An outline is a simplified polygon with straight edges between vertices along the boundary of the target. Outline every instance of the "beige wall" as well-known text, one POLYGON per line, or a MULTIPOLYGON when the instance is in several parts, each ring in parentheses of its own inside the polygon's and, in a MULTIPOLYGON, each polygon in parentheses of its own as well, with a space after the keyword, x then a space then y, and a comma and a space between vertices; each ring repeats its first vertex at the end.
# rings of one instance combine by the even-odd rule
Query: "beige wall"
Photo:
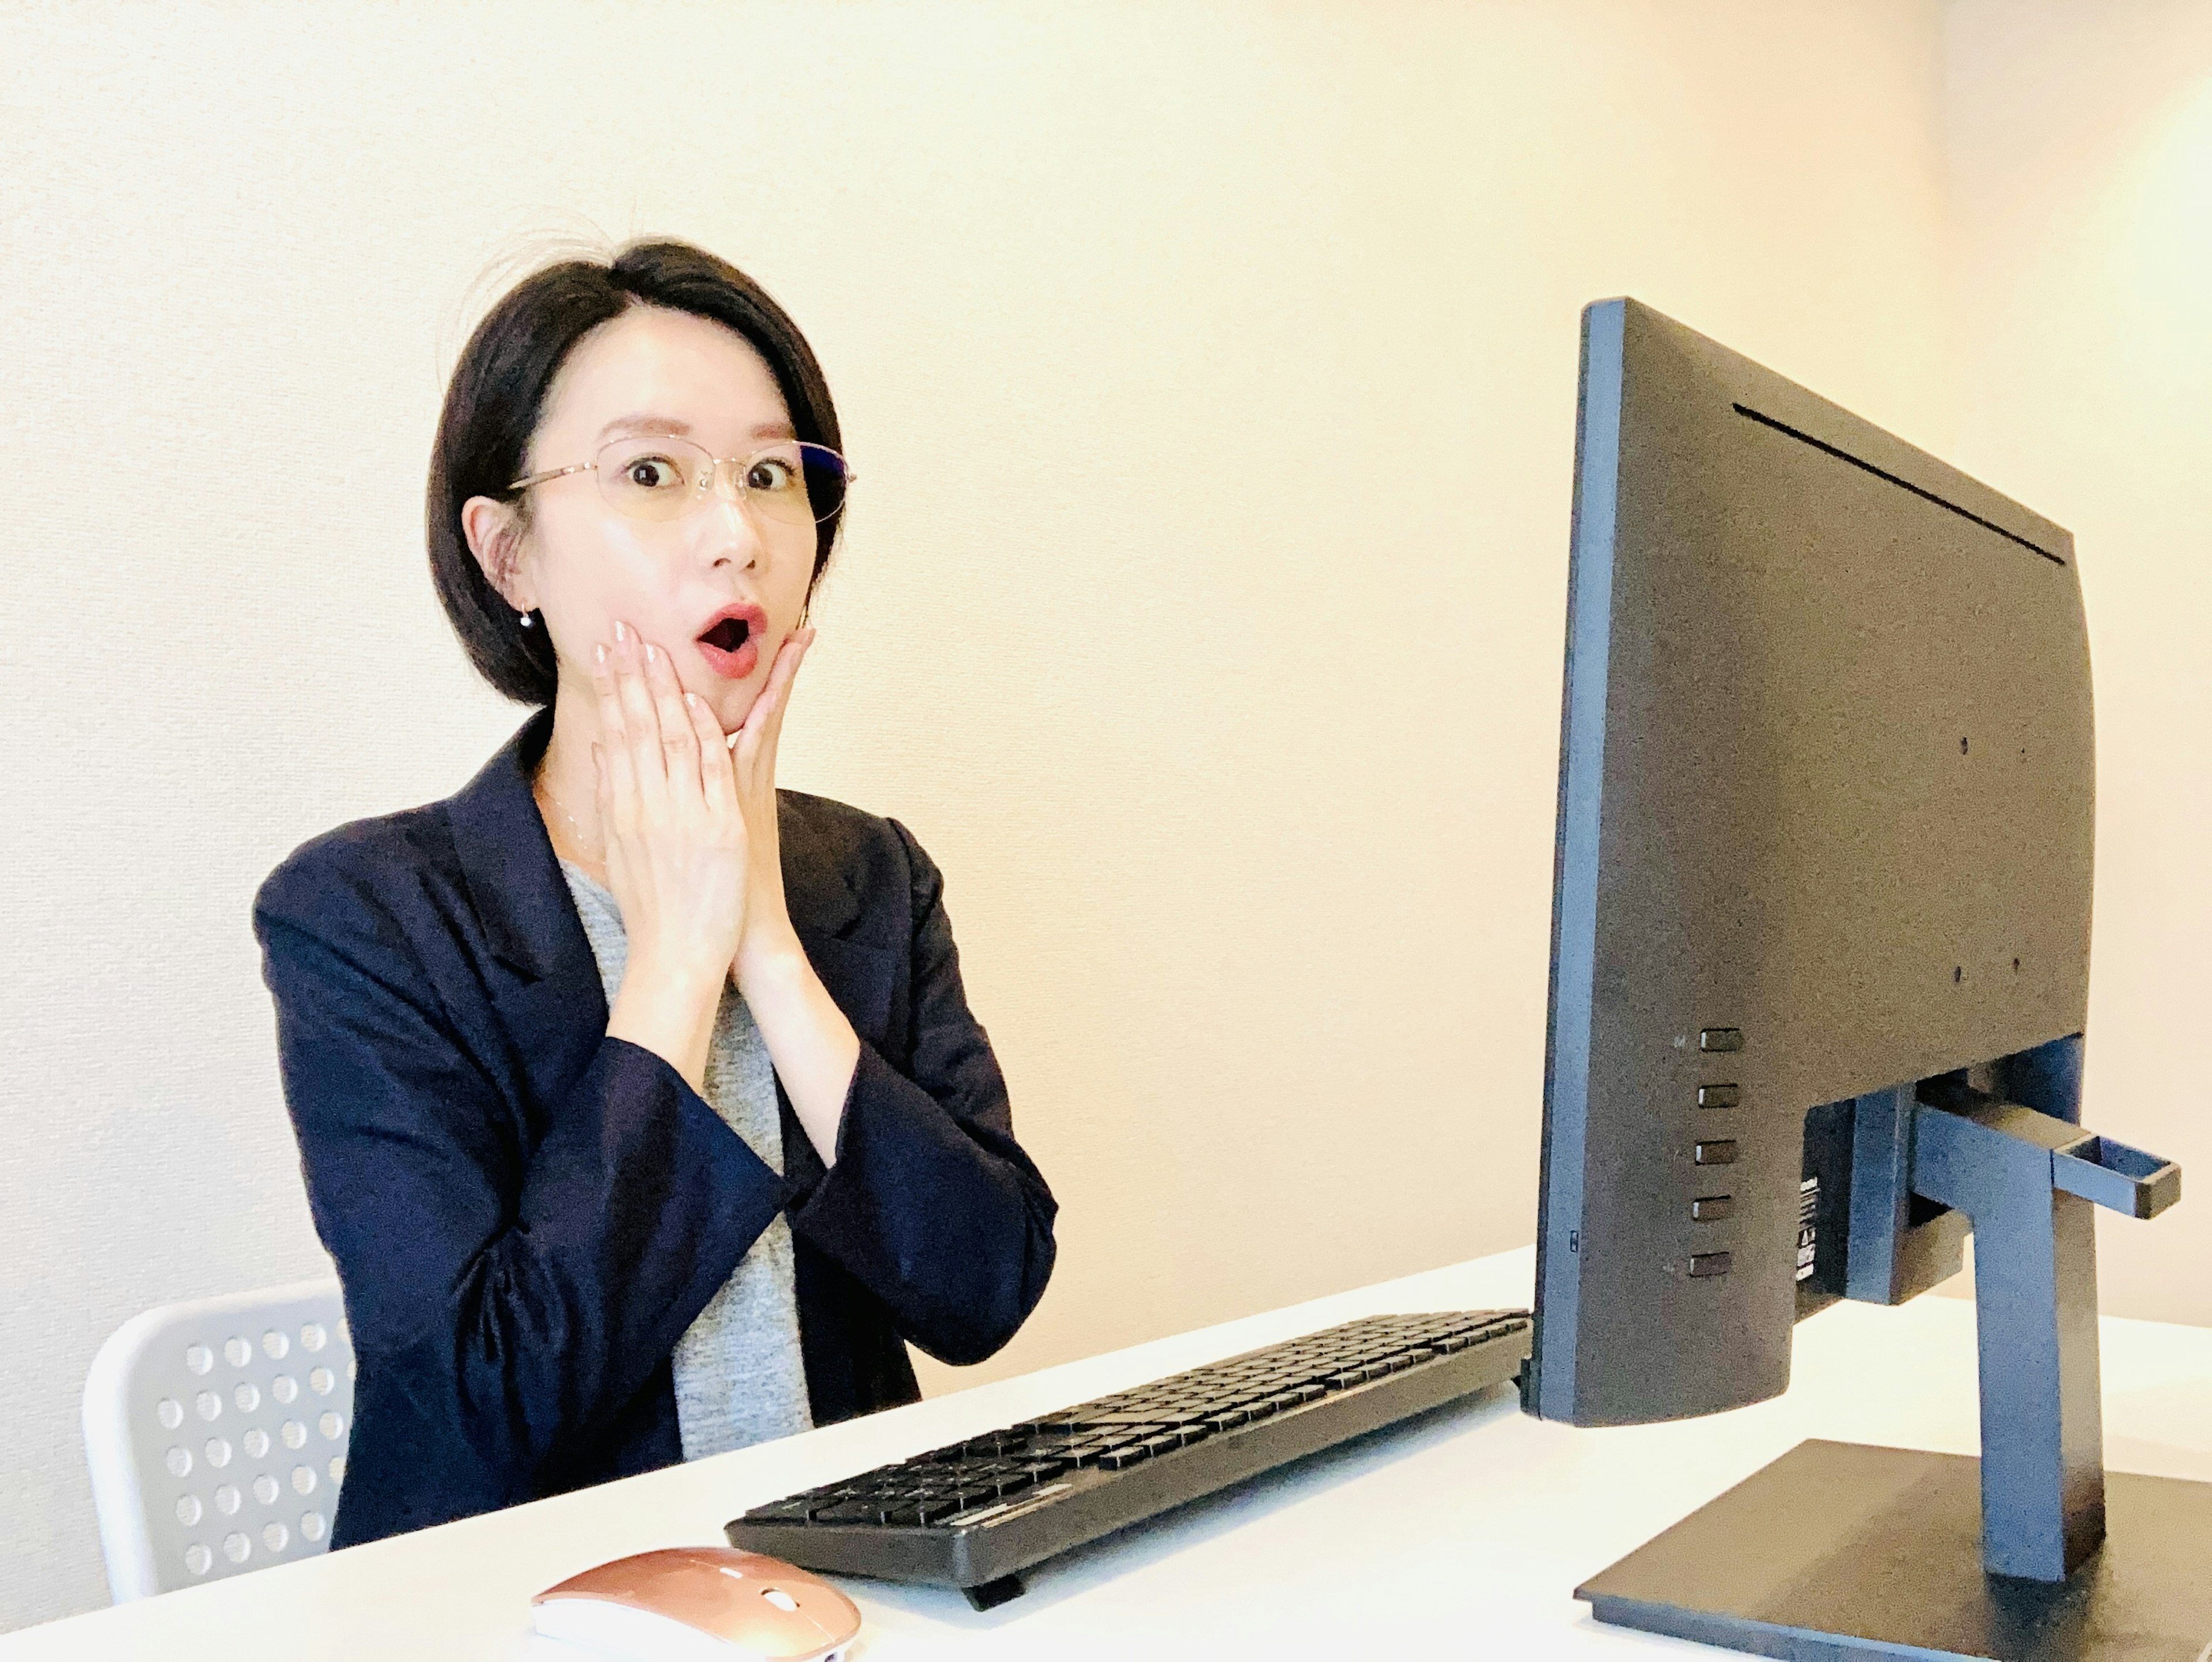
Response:
MULTIPOLYGON (((1952 295, 1938 124, 1941 18, 1927 0, 1224 4, 315 6, 34 6, 0 0, 0 466, 9 495, 0 674, 0 960, 9 1027, 0 1190, 0 1629, 104 1600, 74 1412, 99 1339, 145 1305, 316 1273, 246 910, 269 866, 312 832, 453 790, 522 716, 472 684, 425 582, 418 518, 425 448, 469 283, 518 228, 573 222, 690 235, 755 270, 811 331, 839 393, 864 490, 788 732, 787 781, 904 818, 945 866, 975 1002, 1003 1051, 1021 1129, 1064 1200, 1061 1270, 1032 1325, 982 1373, 1012 1371, 1525 1241, 1533 1225, 1577 308, 1627 290, 1941 452, 1954 439, 1952 295)), ((2045 490, 2039 460, 1982 444, 2111 574, 2096 496, 2045 490)), ((2172 801, 2146 794, 2140 862, 2179 849, 2172 801)), ((2097 592, 2101 629, 2160 595, 2142 582, 2097 592)), ((2141 924, 2142 962, 2181 961, 2181 941, 2141 924)), ((2138 539, 2195 586, 2178 539, 2138 539)))
POLYGON ((2182 1162, 2194 1201, 2148 1226, 2107 1216, 2100 1227, 2105 1307, 2120 1313, 2212 1324, 2212 1123, 2205 1081, 2207 947, 2212 941, 2212 867, 2203 844, 2212 794, 2212 9, 2195 0, 1960 0, 1946 12, 1946 113, 1962 289, 1960 464, 2070 527, 2076 535, 2099 701, 2099 848, 2085 1119, 2098 1129, 2182 1162))

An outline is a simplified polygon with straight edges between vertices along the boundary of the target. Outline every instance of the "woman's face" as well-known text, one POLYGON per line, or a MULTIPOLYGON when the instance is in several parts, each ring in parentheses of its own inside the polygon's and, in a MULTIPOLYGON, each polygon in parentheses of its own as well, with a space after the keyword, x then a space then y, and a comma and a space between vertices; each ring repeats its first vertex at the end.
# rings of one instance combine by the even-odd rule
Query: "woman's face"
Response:
MULTIPOLYGON (((780 645, 798 625, 816 553, 815 526, 746 508, 735 489, 736 467, 723 469, 714 490, 681 517, 665 521, 633 519, 610 503, 590 471, 532 486, 531 519, 511 580, 501 586, 513 605, 538 611, 556 650, 562 688, 591 703, 589 670, 595 645, 612 642, 618 619, 665 651, 682 685, 704 698, 726 733, 740 725, 765 681, 780 645), (746 627, 733 653, 700 638, 718 625, 717 642, 732 642, 732 608, 742 608, 746 627)), ((524 464, 526 473, 592 461, 610 439, 637 434, 679 435, 720 458, 741 460, 793 435, 787 409, 764 358, 734 331, 689 314, 641 305, 597 327, 576 345, 556 376, 524 464)))

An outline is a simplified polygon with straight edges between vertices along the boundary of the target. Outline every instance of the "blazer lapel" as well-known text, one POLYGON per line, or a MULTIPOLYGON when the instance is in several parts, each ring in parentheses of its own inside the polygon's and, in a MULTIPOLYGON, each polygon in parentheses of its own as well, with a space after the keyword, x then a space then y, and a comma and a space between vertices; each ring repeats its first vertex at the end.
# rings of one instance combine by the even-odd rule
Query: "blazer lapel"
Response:
POLYGON ((550 739, 553 715, 550 706, 533 715, 447 806, 456 853, 494 965, 488 976, 495 1008, 511 1038, 534 1105, 553 1101, 590 1063, 605 1032, 609 1012, 597 965, 532 795, 530 780, 550 739))
POLYGON ((896 964, 895 950, 852 937, 865 916, 861 900, 853 889, 836 851, 787 795, 779 801, 779 839, 787 910, 807 958, 829 993, 861 1038, 878 1046, 884 1041, 896 964))

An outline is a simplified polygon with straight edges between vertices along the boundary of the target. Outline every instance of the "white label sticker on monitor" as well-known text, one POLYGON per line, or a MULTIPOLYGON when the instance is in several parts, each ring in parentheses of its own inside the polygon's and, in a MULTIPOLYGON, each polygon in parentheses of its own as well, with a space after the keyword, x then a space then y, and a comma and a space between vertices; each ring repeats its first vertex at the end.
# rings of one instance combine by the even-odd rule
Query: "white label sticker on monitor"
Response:
POLYGON ((1818 1207, 1819 1179, 1817 1176, 1804 1178, 1801 1183, 1797 1253, 1796 1279, 1800 1282, 1808 1279, 1814 1275, 1816 1256, 1816 1233, 1815 1219, 1818 1207))

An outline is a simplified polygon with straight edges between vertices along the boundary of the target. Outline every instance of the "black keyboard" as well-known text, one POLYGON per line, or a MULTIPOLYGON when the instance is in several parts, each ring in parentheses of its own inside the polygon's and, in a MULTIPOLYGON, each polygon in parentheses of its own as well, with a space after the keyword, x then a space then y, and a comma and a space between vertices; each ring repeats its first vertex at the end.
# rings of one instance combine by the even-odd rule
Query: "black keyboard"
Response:
POLYGON ((1531 1321, 1525 1311, 1489 1311, 1371 1317, 1183 1373, 755 1507, 725 1527, 730 1544, 814 1569, 960 1587, 977 1610, 989 1609, 1023 1591, 1018 1573, 1055 1555, 1217 1490, 1453 1400, 1512 1380, 1530 1350, 1531 1321))

